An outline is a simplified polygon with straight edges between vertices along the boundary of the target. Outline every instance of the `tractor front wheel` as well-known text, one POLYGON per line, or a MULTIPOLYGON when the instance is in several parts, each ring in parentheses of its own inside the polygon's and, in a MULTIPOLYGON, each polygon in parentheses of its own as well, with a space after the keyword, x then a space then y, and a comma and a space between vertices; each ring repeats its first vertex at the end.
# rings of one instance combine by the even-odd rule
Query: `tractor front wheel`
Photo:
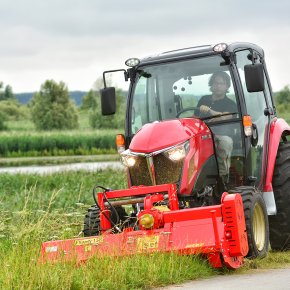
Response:
POLYGON ((84 220, 84 227, 83 232, 85 237, 99 235, 101 231, 100 222, 100 210, 95 206, 93 206, 89 208, 84 220))
MULTIPOLYGON (((83 232, 85 237, 98 235, 101 234, 100 215, 100 211, 98 207, 96 206, 91 206, 88 210, 84 220, 84 227, 83 232)), ((121 206, 117 206, 116 205, 115 210, 110 211, 112 212, 110 219, 114 224, 119 223, 118 225, 121 229, 122 223, 126 220, 126 216, 127 216, 125 209, 121 206)))
POLYGON ((262 258, 266 256, 268 252, 269 246, 269 228, 268 217, 265 202, 260 192, 256 191, 253 187, 248 187, 240 187, 235 190, 235 192, 240 193, 243 201, 244 211, 245 218, 249 249, 247 257, 251 259, 258 258, 262 258))

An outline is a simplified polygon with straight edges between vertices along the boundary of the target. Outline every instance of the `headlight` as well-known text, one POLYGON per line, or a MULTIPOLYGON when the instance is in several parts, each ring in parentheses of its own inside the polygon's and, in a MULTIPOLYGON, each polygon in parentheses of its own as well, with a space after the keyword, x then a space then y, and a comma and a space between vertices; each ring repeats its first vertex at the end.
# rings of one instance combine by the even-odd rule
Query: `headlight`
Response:
POLYGON ((185 158, 186 154, 188 153, 189 147, 189 141, 188 141, 184 143, 176 146, 164 152, 165 156, 167 156, 170 160, 175 161, 180 161, 185 158))
POLYGON ((129 58, 131 59, 127 59, 125 63, 126 65, 130 67, 134 67, 138 65, 139 65, 140 61, 138 58, 129 58))
POLYGON ((133 155, 128 154, 131 152, 128 150, 127 150, 122 153, 121 154, 121 162, 127 167, 131 167, 135 165, 136 161, 136 157, 133 155))

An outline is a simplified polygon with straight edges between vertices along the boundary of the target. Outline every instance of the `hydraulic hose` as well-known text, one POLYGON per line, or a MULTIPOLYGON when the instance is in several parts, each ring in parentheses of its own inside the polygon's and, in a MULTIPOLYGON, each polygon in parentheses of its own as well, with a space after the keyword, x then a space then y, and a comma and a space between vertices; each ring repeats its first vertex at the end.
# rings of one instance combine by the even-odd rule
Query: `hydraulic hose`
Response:
POLYGON ((100 211, 108 221, 112 224, 113 228, 114 228, 119 232, 121 232, 120 228, 116 225, 120 223, 120 218, 118 213, 114 206, 110 203, 106 196, 106 192, 110 191, 111 189, 103 187, 103 186, 96 185, 93 189, 93 198, 97 207, 98 207, 100 211), (109 206, 114 212, 117 218, 116 223, 112 221, 112 220, 101 208, 97 200, 96 195, 96 190, 97 188, 101 188, 103 191, 104 198, 109 205, 109 206))

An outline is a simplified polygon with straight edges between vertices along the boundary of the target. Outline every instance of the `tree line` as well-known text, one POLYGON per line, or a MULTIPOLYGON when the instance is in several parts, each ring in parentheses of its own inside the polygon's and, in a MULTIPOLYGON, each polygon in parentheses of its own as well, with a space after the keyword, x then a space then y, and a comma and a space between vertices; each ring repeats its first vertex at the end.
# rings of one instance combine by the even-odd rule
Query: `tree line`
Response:
MULTIPOLYGON (((99 87, 90 90, 83 98, 80 108, 78 109, 75 103, 71 100, 68 88, 64 82, 57 82, 53 80, 46 80, 41 86, 39 91, 34 94, 31 100, 27 105, 29 114, 28 118, 32 120, 37 130, 54 130, 77 129, 79 125, 79 111, 85 111, 88 116, 90 125, 93 128, 123 128, 125 115, 125 99, 120 90, 117 90, 117 113, 112 116, 102 116, 100 108, 101 107, 100 102, 99 87)), ((10 86, 5 86, 10 88, 8 89, 6 95, 3 89, 3 96, 0 100, 0 130, 4 130, 7 129, 5 123, 10 115, 15 115, 17 119, 23 117, 21 111, 21 105, 16 99, 10 86)))
MULTIPOLYGON (((16 99, 11 86, 9 85, 4 86, 3 82, 0 82, 0 130, 4 130, 8 128, 5 124, 9 116, 15 116, 16 119, 30 118, 33 122, 37 130, 54 130, 77 129, 79 125, 79 110, 84 112, 88 115, 90 126, 93 128, 104 128, 123 129, 125 118, 125 109, 126 103, 124 95, 121 91, 117 89, 117 111, 115 115, 111 116, 101 116, 99 89, 102 87, 100 78, 95 83, 95 87, 88 92, 83 98, 80 108, 78 109, 75 103, 71 100, 68 88, 64 82, 57 82, 53 80, 46 80, 41 86, 39 91, 34 94, 31 100, 28 104, 28 113, 20 108, 23 107, 16 99)), ((278 113, 284 114, 290 112, 290 89, 288 85, 278 92, 274 94, 276 106, 278 113)))

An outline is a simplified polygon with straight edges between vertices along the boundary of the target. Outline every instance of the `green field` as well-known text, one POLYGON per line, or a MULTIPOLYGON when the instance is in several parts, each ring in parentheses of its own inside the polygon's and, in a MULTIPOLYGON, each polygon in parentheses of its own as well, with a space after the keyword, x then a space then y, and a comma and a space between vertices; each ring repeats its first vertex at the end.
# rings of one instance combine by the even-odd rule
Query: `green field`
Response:
MULTIPOLYGON (((92 191, 93 186, 97 184, 114 189, 126 188, 126 180, 124 172, 109 170, 94 172, 68 172, 43 176, 37 175, 14 175, 4 174, 0 175, 0 262, 1 266, 0 277, 0 289, 144 289, 181 282, 192 279, 208 277, 214 275, 233 273, 226 269, 218 271, 209 266, 207 261, 198 257, 180 256, 173 254, 162 254, 146 255, 118 258, 95 258, 82 266, 78 266, 74 263, 40 264, 38 262, 42 242, 48 240, 70 238, 81 235, 84 216, 89 206, 93 204, 92 191)), ((247 261, 243 269, 236 271, 240 273, 255 268, 269 268, 282 267, 290 264, 290 252, 283 253, 271 253, 267 259, 261 260, 247 261)))
MULTIPOLYGON (((79 128, 74 130, 36 131, 32 122, 26 115, 21 118, 16 120, 12 118, 5 122, 8 129, 0 132, 0 157, 5 158, 34 157, 71 156, 79 155, 80 156, 93 155, 116 154, 115 141, 116 134, 121 133, 120 130, 109 130, 93 129, 89 127, 88 112, 79 111, 79 128)), ((2 166, 1 161, 0 166, 2 166)))
POLYGON ((40 132, 32 132, 28 133, 24 132, 12 132, 0 134, 0 156, 5 157, 19 157, 42 156, 88 155, 106 154, 112 154, 116 152, 115 147, 115 133, 113 130, 105 131, 91 131, 80 132, 82 131, 40 132))

